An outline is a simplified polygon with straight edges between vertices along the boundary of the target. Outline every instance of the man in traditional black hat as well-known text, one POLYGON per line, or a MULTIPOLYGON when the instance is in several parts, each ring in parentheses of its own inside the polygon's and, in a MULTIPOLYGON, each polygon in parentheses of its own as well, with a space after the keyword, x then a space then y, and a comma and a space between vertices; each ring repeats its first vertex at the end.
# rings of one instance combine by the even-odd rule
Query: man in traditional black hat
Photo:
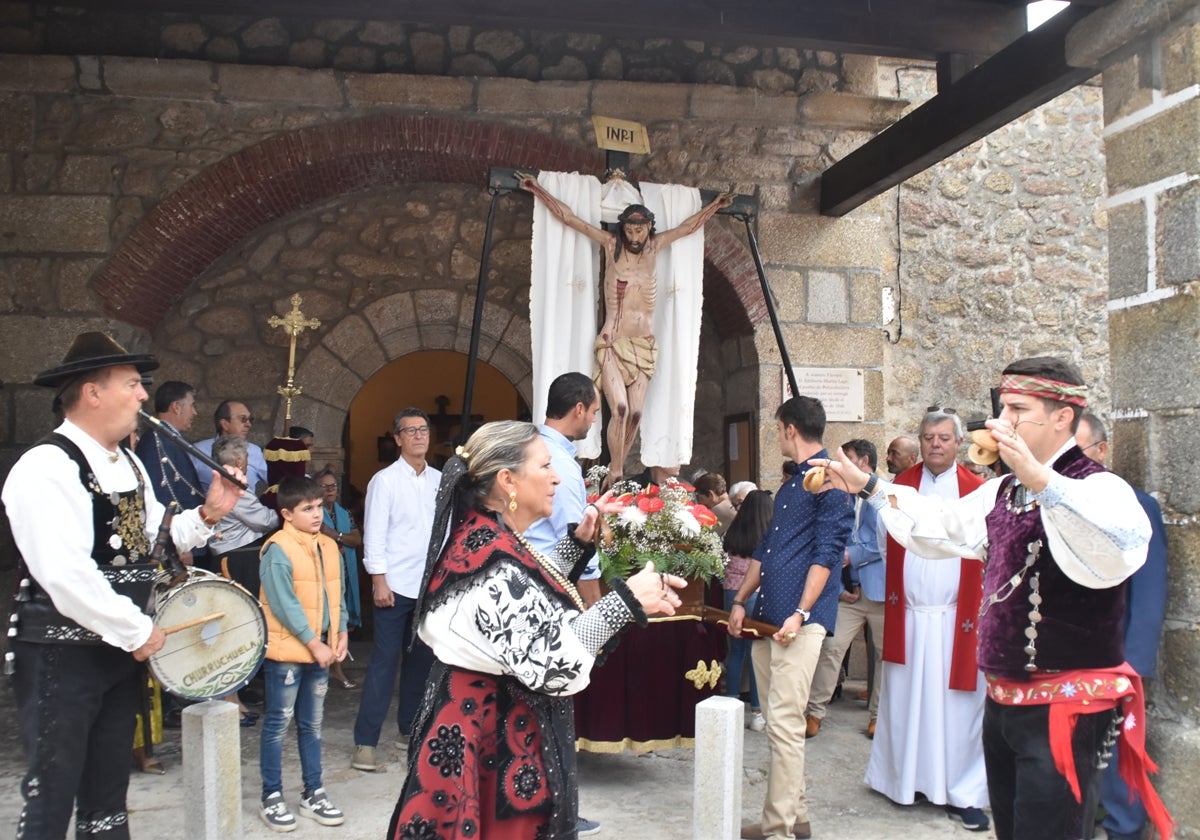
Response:
POLYGON ((631 203, 618 217, 620 236, 585 222, 543 188, 531 174, 517 173, 520 186, 540 198, 562 223, 599 243, 606 253, 604 288, 606 320, 595 343, 596 367, 595 378, 601 387, 612 414, 608 430, 611 480, 619 480, 623 475, 624 463, 640 424, 650 379, 656 367, 657 347, 652 330, 657 294, 656 263, 659 251, 677 240, 696 232, 720 209, 732 204, 735 193, 723 193, 675 228, 659 233, 654 230, 654 214, 643 205, 631 203))
MULTIPOLYGON (((25 802, 16 835, 25 838, 64 838, 74 809, 77 838, 129 838, 125 802, 140 680, 137 665, 162 647, 166 636, 143 611, 158 569, 150 549, 164 513, 139 459, 121 444, 137 427, 139 406, 147 397, 141 375, 159 367, 153 356, 129 353, 105 333, 91 332, 76 337, 61 364, 38 375, 33 384, 54 388, 66 418, 59 427, 24 453, 11 470, 1 495, 21 557, 21 581, 10 630, 6 670, 15 669, 14 690, 28 767, 21 790, 25 802)), ((230 482, 214 480, 201 505, 174 517, 170 534, 180 551, 203 545, 222 516, 234 506, 241 491, 230 482)))

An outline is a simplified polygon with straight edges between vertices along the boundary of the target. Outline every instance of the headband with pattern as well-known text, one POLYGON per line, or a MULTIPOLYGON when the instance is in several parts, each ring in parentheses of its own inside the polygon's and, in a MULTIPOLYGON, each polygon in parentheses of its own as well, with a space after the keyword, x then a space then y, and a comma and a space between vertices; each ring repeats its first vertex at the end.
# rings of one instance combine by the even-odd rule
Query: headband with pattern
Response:
POLYGON ((1031 375, 1017 374, 1003 375, 998 389, 1003 393, 1021 394, 1063 402, 1085 408, 1087 404, 1087 386, 1067 383, 1031 375))

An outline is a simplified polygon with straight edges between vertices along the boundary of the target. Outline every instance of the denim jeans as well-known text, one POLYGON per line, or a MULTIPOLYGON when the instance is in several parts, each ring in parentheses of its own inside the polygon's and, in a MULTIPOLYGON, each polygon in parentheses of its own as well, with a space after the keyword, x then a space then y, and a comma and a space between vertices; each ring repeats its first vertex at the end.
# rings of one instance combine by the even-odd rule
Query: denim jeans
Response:
MULTIPOLYGON (((741 677, 743 668, 748 660, 752 642, 747 639, 736 639, 730 635, 728 639, 728 653, 726 663, 726 695, 735 698, 740 696, 741 677)), ((761 709, 753 667, 751 667, 749 677, 750 707, 755 710, 761 709)), ((724 610, 729 611, 737 591, 732 590, 724 590, 724 610)), ((756 591, 746 600, 745 615, 749 616, 754 608, 758 595, 756 591)))
POLYGON ((362 695, 354 729, 354 745, 377 747, 383 723, 388 711, 396 684, 396 673, 400 671, 399 699, 397 713, 398 733, 410 736, 415 717, 423 696, 434 656, 431 649, 417 638, 411 650, 405 649, 412 634, 412 623, 415 617, 416 600, 393 593, 395 605, 386 608, 374 607, 374 644, 363 685, 362 695))
POLYGON ((282 792, 282 754, 283 738, 293 717, 296 721, 304 793, 308 794, 322 785, 321 744, 324 703, 328 685, 329 672, 315 663, 293 663, 265 660, 263 666, 265 686, 265 703, 260 745, 260 760, 264 799, 273 792, 282 792))

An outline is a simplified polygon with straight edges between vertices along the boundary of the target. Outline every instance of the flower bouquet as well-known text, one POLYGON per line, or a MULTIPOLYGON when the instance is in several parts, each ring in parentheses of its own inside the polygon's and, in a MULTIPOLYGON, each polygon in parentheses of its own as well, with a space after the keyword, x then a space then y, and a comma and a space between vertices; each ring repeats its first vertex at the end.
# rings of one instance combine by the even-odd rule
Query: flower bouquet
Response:
MULTIPOLYGON (((675 479, 669 479, 664 486, 650 485, 644 488, 636 482, 627 480, 614 484, 614 497, 625 503, 622 511, 606 515, 599 551, 602 579, 626 578, 644 567, 647 561, 653 561, 657 570, 689 579, 707 580, 724 575, 727 558, 720 535, 715 530, 718 520, 715 514, 704 505, 693 502, 689 494, 695 489, 675 479)), ((590 500, 594 498, 607 471, 607 467, 594 467, 587 474, 590 500)))

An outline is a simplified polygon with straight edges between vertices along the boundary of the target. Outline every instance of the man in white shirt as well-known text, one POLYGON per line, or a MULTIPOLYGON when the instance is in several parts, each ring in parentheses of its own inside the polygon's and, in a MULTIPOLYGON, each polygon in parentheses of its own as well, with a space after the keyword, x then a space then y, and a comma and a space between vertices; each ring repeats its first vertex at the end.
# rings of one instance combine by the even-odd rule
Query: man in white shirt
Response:
POLYGON ((1086 457, 1073 436, 1087 403, 1087 388, 1078 367, 1060 358, 1038 357, 1011 362, 1000 376, 1000 417, 985 422, 1011 475, 994 478, 961 500, 923 497, 911 488, 883 482, 846 462, 814 459, 834 474, 834 483, 869 500, 893 539, 929 558, 986 558, 982 603, 978 612, 978 666, 988 680, 982 735, 989 797, 998 840, 1033 837, 1091 837, 1095 810, 1088 793, 1104 753, 1120 750, 1123 775, 1133 781, 1159 834, 1171 835, 1170 817, 1146 776, 1145 719, 1141 679, 1124 660, 1123 633, 1126 581, 1145 562, 1151 533, 1150 522, 1129 485, 1086 457))
MULTIPOLYGON (((248 407, 242 402, 235 400, 225 400, 217 408, 213 416, 215 436, 198 442, 194 445, 205 454, 211 456, 213 444, 217 437, 233 435, 247 440, 253 421, 253 417, 248 407)), ((262 448, 256 444, 248 441, 248 462, 247 483, 250 491, 259 496, 268 483, 268 471, 262 448)), ((197 458, 192 457, 203 489, 207 489, 212 470, 197 458)))
POLYGON ((441 472, 425 463, 430 441, 429 418, 420 408, 405 408, 394 417, 393 434, 401 455, 394 464, 378 472, 369 482, 365 501, 363 563, 372 580, 374 611, 374 641, 354 730, 355 750, 351 767, 368 772, 378 769, 375 750, 390 705, 398 667, 400 679, 397 719, 399 743, 406 747, 433 659, 432 650, 411 632, 428 552, 441 472))
MULTIPOLYGON (((121 444, 137 427, 139 406, 147 397, 141 375, 159 366, 152 356, 128 353, 107 335, 95 332, 77 336, 61 365, 41 373, 33 384, 55 388, 66 419, 55 431, 21 455, 4 484, 2 498, 21 559, 19 590, 9 628, 10 646, 4 669, 13 674, 19 727, 29 766, 21 787, 25 803, 17 829, 18 837, 64 837, 74 810, 77 837, 129 838, 125 801, 139 692, 145 685, 140 663, 162 648, 166 636, 143 611, 159 568, 150 551, 164 513, 140 460, 121 444)), ((242 491, 227 481, 216 481, 199 506, 174 516, 170 535, 180 551, 204 544, 214 526, 234 505, 242 491)))

